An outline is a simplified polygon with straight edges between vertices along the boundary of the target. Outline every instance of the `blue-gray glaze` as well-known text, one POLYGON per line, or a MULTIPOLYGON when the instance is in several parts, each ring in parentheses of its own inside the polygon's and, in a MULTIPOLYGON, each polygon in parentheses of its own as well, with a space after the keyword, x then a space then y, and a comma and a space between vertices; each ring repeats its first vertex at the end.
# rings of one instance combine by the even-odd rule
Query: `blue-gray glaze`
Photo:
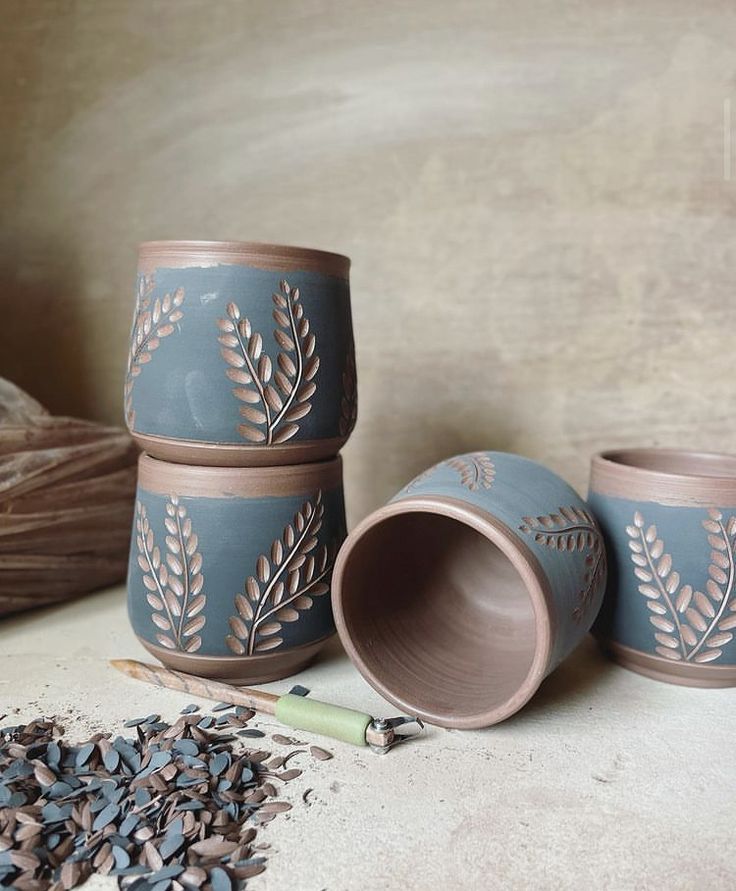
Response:
MULTIPOLYGON (((301 510, 306 500, 314 501, 314 493, 284 497, 242 498, 213 498, 181 496, 178 500, 192 524, 192 531, 198 538, 196 551, 201 554, 206 604, 201 614, 205 616, 205 626, 197 632, 202 641, 193 656, 236 656, 225 641, 232 632, 228 619, 238 614, 234 602, 235 594, 244 593, 247 577, 257 575, 258 556, 269 555, 274 539, 283 540, 285 525, 293 524, 296 512, 301 510)), ((329 591, 313 598, 313 607, 299 611, 298 621, 282 622, 282 645, 266 652, 273 653, 317 641, 333 633, 334 628, 329 591)), ((139 508, 134 523, 128 574, 128 612, 134 631, 142 638, 157 646, 162 646, 156 635, 162 632, 153 622, 154 611, 148 601, 141 568, 138 562, 137 523, 139 508)), ((342 487, 322 492, 324 514, 314 555, 323 544, 330 545, 330 566, 346 532, 342 487)), ((139 485, 137 497, 149 520, 156 544, 165 558, 167 552, 165 522, 168 497, 142 490, 139 485)), ((331 570, 325 581, 330 585, 331 570)))
POLYGON ((227 318, 226 306, 233 301, 263 339, 263 349, 271 357, 275 371, 279 348, 274 339, 273 294, 279 292, 280 281, 286 279, 291 287, 299 287, 305 315, 315 336, 320 365, 314 380, 316 386, 310 413, 298 421, 299 430, 288 443, 341 436, 341 404, 345 366, 353 347, 353 340, 348 282, 340 278, 308 271, 282 272, 230 264, 200 268, 156 268, 150 302, 183 288, 182 316, 171 335, 163 338, 132 384, 130 406, 134 418, 132 429, 138 433, 206 443, 258 445, 243 438, 236 428, 244 421, 238 412, 242 404, 231 393, 237 385, 226 377, 227 364, 222 356, 217 320, 227 318))
MULTIPOLYGON (((641 515, 645 531, 654 523, 658 537, 664 543, 664 553, 672 555, 672 572, 679 573, 679 587, 671 596, 673 603, 684 585, 690 585, 695 591, 706 592, 713 549, 708 539, 709 533, 701 524, 711 519, 707 508, 665 505, 650 501, 635 501, 601 494, 591 491, 588 500, 600 523, 609 556, 609 577, 604 603, 593 631, 600 637, 655 656, 661 644, 653 635, 663 632, 652 625, 651 618, 654 614, 647 605, 650 599, 640 592, 639 587, 645 581, 636 577, 627 527, 635 527, 634 519, 637 512, 641 515)), ((716 666, 736 663, 736 638, 717 647, 723 654, 707 663, 716 666)), ((730 609, 730 604, 736 605, 732 585, 730 599, 724 607, 723 617, 734 617, 735 611, 730 609)), ((692 662, 687 653, 694 647, 686 645, 677 662, 692 662)), ((733 509, 722 508, 724 525, 736 513, 733 509)), ((719 603, 706 593, 715 613, 718 609, 719 603)), ((678 613, 681 621, 688 622, 687 616, 678 613)), ((661 603, 665 599, 660 595, 655 601, 661 603)), ((709 648, 701 645, 698 654, 709 648)), ((670 621, 668 608, 665 618, 670 621)))
MULTIPOLYGON (((442 462, 419 476, 398 493, 392 501, 418 496, 436 496, 452 498, 475 506, 503 523, 535 556, 547 580, 554 602, 553 626, 555 630, 549 670, 555 667, 574 648, 589 629, 599 609, 605 584, 605 554, 597 541, 601 563, 591 586, 586 557, 593 555, 587 545, 583 550, 563 551, 551 548, 535 540, 534 530, 525 533, 525 519, 559 514, 560 508, 571 509, 587 512, 586 503, 566 482, 545 467, 529 459, 513 454, 491 451, 472 453, 442 462), (492 464, 492 482, 484 487, 482 466, 471 466, 474 460, 483 465, 483 458, 492 464), (459 461, 466 461, 466 479, 465 483, 459 461), (581 593, 587 591, 586 595, 581 606, 581 593)), ((559 535, 565 527, 586 525, 584 521, 570 523, 561 518, 565 524, 555 527, 559 535)), ((593 519, 589 518, 587 525, 593 538, 600 535, 593 519)))

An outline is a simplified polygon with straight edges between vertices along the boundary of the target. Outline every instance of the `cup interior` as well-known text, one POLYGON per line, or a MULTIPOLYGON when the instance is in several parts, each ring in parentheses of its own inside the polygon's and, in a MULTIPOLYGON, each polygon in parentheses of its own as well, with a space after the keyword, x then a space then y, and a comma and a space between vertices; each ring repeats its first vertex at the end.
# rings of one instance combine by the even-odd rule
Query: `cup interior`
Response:
POLYGON ((337 617, 342 639, 356 664, 376 689, 408 711, 442 727, 485 727, 516 711, 536 688, 539 650, 538 622, 528 580, 523 577, 515 560, 479 530, 454 517, 422 510, 408 510, 384 518, 354 538, 342 566, 337 617))
POLYGON ((661 474, 692 477, 723 478, 736 480, 736 456, 726 454, 670 449, 627 449, 605 452, 601 455, 602 459, 615 465, 628 468, 650 471, 661 474))

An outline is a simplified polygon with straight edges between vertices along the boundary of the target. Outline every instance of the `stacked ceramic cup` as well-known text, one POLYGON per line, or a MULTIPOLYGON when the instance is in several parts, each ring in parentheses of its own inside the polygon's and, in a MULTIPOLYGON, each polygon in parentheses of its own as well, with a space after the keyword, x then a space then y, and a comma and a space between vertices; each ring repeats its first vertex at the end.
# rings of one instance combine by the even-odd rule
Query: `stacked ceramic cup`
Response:
POLYGON ((355 425, 357 406, 355 365, 348 278, 350 259, 332 253, 279 246, 225 242, 151 242, 140 247, 136 302, 125 384, 125 414, 130 431, 142 448, 128 582, 129 616, 139 640, 168 667, 238 683, 252 683, 284 677, 302 668, 334 632, 330 600, 331 575, 336 553, 346 534, 340 450, 355 425))

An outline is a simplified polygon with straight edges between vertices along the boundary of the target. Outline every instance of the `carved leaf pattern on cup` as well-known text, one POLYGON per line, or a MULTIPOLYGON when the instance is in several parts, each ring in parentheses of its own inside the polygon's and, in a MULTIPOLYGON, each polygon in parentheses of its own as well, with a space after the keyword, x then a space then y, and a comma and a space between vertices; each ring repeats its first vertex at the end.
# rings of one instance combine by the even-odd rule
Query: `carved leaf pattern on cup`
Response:
POLYGON ((457 456, 438 463, 419 474, 406 487, 405 491, 409 492, 420 485, 442 467, 450 467, 459 474, 461 484, 471 491, 477 491, 482 488, 490 489, 494 483, 496 473, 495 466, 486 453, 482 452, 474 452, 466 455, 457 456))
POLYGON ((491 488, 495 478, 495 466, 484 452, 475 452, 451 458, 445 463, 460 474, 461 484, 472 491, 491 488))
POLYGON ((315 353, 316 341, 304 312, 299 289, 282 280, 279 292, 272 295, 274 304, 273 317, 277 325, 273 333, 279 351, 275 364, 264 349, 262 335, 254 331, 248 318, 242 317, 237 303, 231 302, 226 307, 227 318, 217 320, 221 355, 228 367, 225 372, 228 379, 235 384, 231 392, 242 405, 239 410, 242 420, 237 427, 239 434, 251 443, 268 445, 286 442, 299 432, 299 421, 311 411, 311 400, 316 390, 315 378, 321 361, 315 353))
POLYGON ((156 639, 165 648, 193 653, 200 649, 202 642, 199 634, 206 621, 203 611, 206 604, 206 596, 203 592, 202 555, 198 551, 198 539, 186 510, 176 496, 171 496, 166 505, 164 523, 166 531, 164 552, 157 546, 145 506, 136 502, 136 541, 138 552, 138 564, 142 572, 147 600, 152 609, 151 619, 157 629, 156 639))
POLYGON ((711 508, 702 524, 712 548, 705 591, 696 590, 689 584, 680 585, 680 575, 673 567, 672 555, 665 552, 665 546, 654 524, 647 525, 640 511, 635 512, 632 525, 625 527, 639 592, 646 598, 650 623, 654 626, 655 652, 668 660, 707 663, 719 659, 723 652, 722 647, 733 639, 733 631, 736 627, 736 598, 734 590, 736 578, 736 517, 732 516, 726 521, 721 511, 711 508))
POLYGON ((268 553, 261 554, 256 562, 255 574, 247 578, 244 592, 236 595, 234 601, 236 613, 228 619, 231 632, 226 638, 227 647, 237 655, 252 655, 276 649, 284 642, 281 633, 283 624, 299 621, 301 612, 312 608, 314 598, 327 594, 329 590, 328 578, 333 566, 335 548, 319 542, 319 533, 323 524, 324 506, 321 489, 311 501, 306 501, 288 525, 284 528, 282 538, 274 540, 268 553))
POLYGON ((158 348, 162 339, 171 335, 176 329, 176 325, 183 317, 182 305, 185 295, 183 288, 177 288, 173 294, 168 293, 162 298, 156 298, 151 305, 151 296, 155 285, 154 276, 139 275, 136 306, 131 334, 131 343, 129 351, 124 389, 124 410, 127 423, 132 427, 136 417, 132 406, 134 384, 144 365, 151 361, 152 355, 158 348))
POLYGON ((605 577, 606 557, 601 534, 595 521, 589 511, 576 506, 561 507, 555 512, 548 515, 535 517, 523 517, 519 530, 525 534, 533 535, 534 541, 544 547, 567 553, 584 553, 584 567, 583 584, 578 594, 578 601, 573 611, 573 619, 577 622, 581 621, 605 577))
POLYGON ((357 378, 353 343, 350 344, 342 376, 343 394, 341 400, 341 411, 339 423, 339 431, 341 436, 346 437, 351 433, 355 426, 357 419, 357 378))

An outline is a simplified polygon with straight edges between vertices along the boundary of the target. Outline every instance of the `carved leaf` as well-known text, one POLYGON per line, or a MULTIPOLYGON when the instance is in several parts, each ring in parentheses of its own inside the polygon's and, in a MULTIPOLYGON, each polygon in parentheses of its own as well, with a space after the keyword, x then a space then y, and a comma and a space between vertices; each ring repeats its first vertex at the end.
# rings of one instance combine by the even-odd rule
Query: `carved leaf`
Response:
POLYGON ((706 649, 695 655, 693 660, 697 663, 705 663, 713 661, 719 658, 722 654, 722 650, 718 648, 713 649, 706 649))
POLYGON ((153 611, 151 617, 153 624, 167 634, 156 634, 157 641, 167 648, 193 652, 201 647, 201 639, 198 633, 205 625, 205 616, 201 614, 206 604, 206 595, 201 593, 205 579, 201 572, 202 556, 196 549, 198 541, 185 507, 179 503, 177 496, 171 496, 165 507, 164 525, 169 534, 165 536, 166 549, 165 562, 161 560, 160 550, 156 545, 145 507, 138 501, 136 505, 136 542, 138 550, 138 564, 143 573, 142 580, 148 591, 147 600, 153 611))
POLYGON ((163 299, 156 298, 151 310, 150 305, 151 296, 155 286, 154 276, 139 275, 138 288, 124 388, 124 410, 127 423, 132 428, 134 424, 135 414, 133 407, 134 384, 144 365, 151 361, 152 355, 158 348, 162 339, 176 332, 175 324, 183 318, 183 312, 180 308, 184 301, 185 294, 183 288, 177 288, 173 294, 167 293, 163 299))
POLYGON ((661 656, 667 659, 674 661, 681 661, 682 657, 680 653, 676 650, 671 649, 665 646, 656 646, 655 651, 661 656))
POLYGON ((483 452, 475 452, 449 459, 446 463, 450 467, 459 472, 461 484, 472 491, 491 488, 495 477, 495 467, 488 455, 483 452))
POLYGON ((234 603, 237 614, 229 618, 230 633, 226 638, 226 644, 231 651, 240 654, 251 654, 274 649, 284 643, 281 634, 283 621, 289 623, 298 621, 301 612, 312 607, 314 597, 321 596, 329 591, 327 580, 331 573, 334 556, 325 544, 320 544, 319 538, 324 516, 323 494, 319 490, 311 501, 307 501, 295 515, 292 523, 286 525, 281 539, 274 540, 268 552, 260 555, 256 562, 256 578, 252 576, 246 580, 246 594, 235 595, 234 603))
POLYGON ((279 637, 271 637, 271 638, 260 640, 255 644, 254 651, 259 652, 269 651, 278 647, 283 643, 283 639, 279 637))
POLYGON ((274 339, 280 350, 276 357, 276 371, 271 357, 265 352, 262 335, 253 331, 249 320, 241 317, 237 304, 229 303, 226 310, 229 318, 217 320, 222 356, 228 366, 225 373, 229 380, 242 385, 231 390, 236 399, 247 404, 238 410, 247 423, 236 424, 239 435, 250 442, 267 445, 285 443, 299 432, 299 422, 312 408, 310 400, 316 391, 314 379, 318 372, 320 360, 314 353, 316 344, 314 334, 309 333, 309 321, 305 319, 298 289, 290 287, 287 281, 280 281, 280 292, 272 295, 274 304, 273 317, 277 326, 273 333, 274 339))
POLYGON ((683 585, 679 594, 675 602, 675 607, 679 613, 684 613, 690 604, 692 598, 693 590, 690 585, 683 585))
MULTIPOLYGON (((585 554, 583 582, 573 614, 574 621, 580 621, 602 585, 605 577, 606 557, 597 523, 587 510, 574 506, 565 506, 547 515, 534 517, 524 516, 518 530, 533 537, 535 542, 544 547, 566 553, 581 553, 585 554)), ((649 584, 643 584, 638 587, 642 594, 655 599, 659 596, 657 590, 649 584)), ((637 577, 645 583, 652 582, 652 573, 640 568, 637 577)), ((643 550, 638 544, 632 541, 634 551, 643 550)), ((632 559, 640 560, 640 554, 632 552, 632 559)), ((631 536, 638 535, 638 529, 632 527, 631 536)), ((642 566, 646 565, 646 560, 642 559, 642 566)), ((656 617, 650 617, 653 623, 656 617)))
POLYGON ((648 618, 657 630, 654 634, 657 654, 669 659, 705 663, 719 659, 723 647, 734 639, 730 629, 736 628, 736 618, 725 613, 736 608, 734 593, 736 575, 733 537, 736 532, 736 518, 730 517, 724 526, 722 512, 712 508, 702 523, 712 550, 705 588, 707 594, 687 584, 680 587, 680 574, 673 569, 672 556, 664 552, 664 545, 654 524, 647 526, 640 511, 634 513, 634 524, 626 527, 636 581, 645 581, 637 588, 648 600, 648 605, 655 614, 648 618), (654 603, 661 604, 662 609, 653 609, 654 603))

